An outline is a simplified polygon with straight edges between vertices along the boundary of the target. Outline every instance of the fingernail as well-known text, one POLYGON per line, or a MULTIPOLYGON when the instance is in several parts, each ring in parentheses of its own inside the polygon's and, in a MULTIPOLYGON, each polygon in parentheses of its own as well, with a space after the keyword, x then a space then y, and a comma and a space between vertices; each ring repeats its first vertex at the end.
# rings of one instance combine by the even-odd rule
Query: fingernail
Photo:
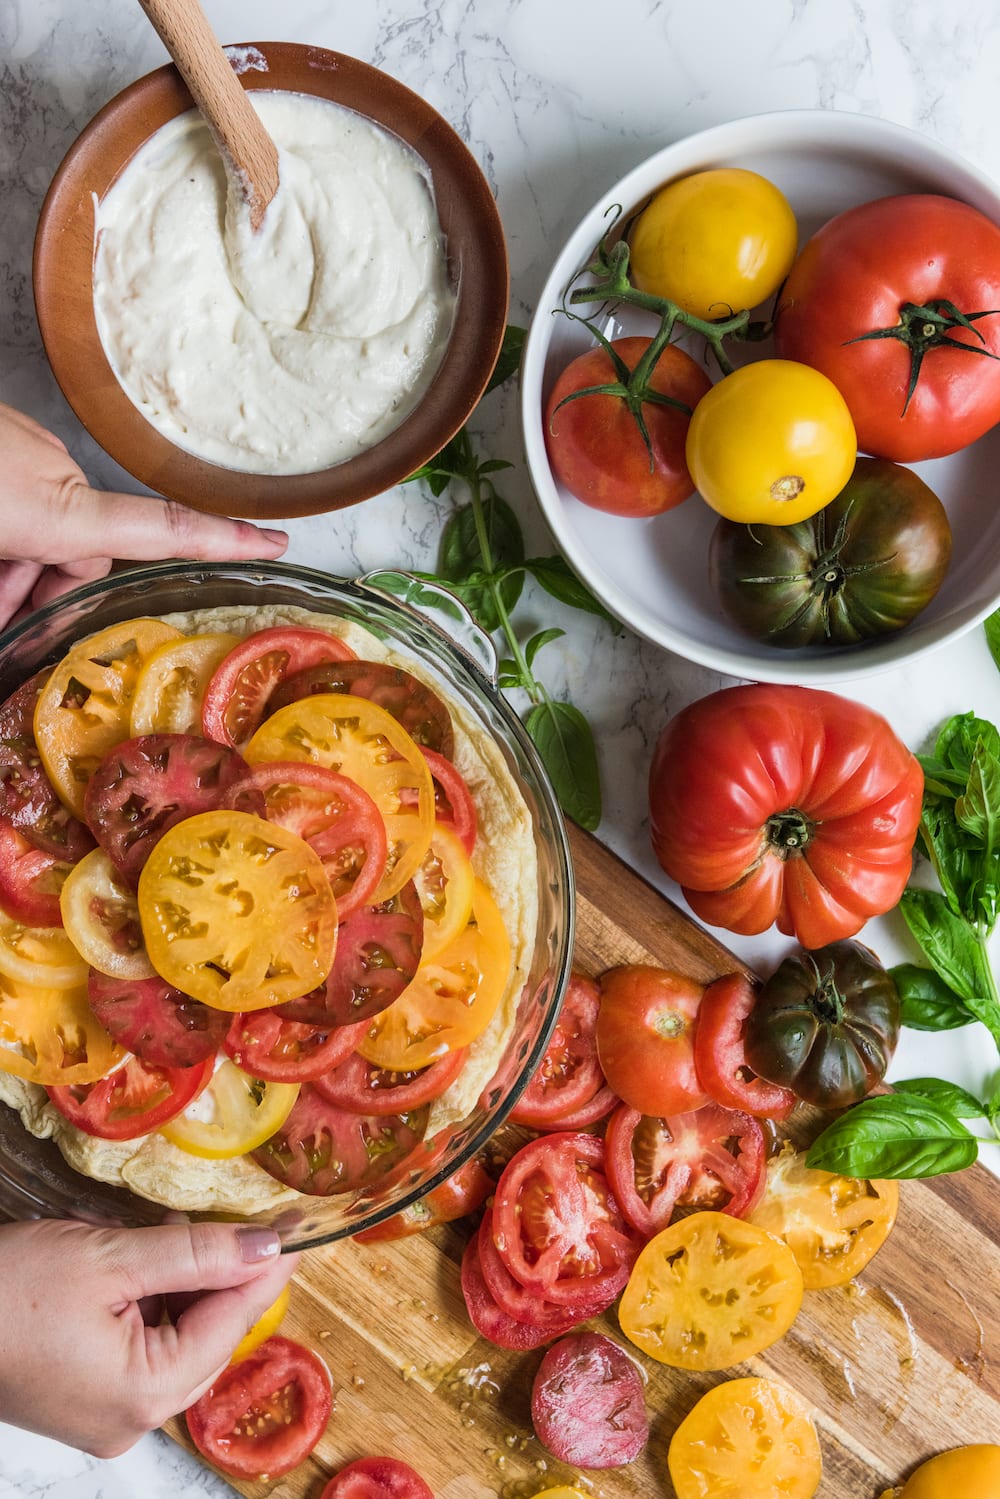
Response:
POLYGON ((289 538, 288 534, 282 530, 267 528, 261 528, 261 534, 271 542, 276 545, 287 546, 289 538))
POLYGON ((240 1226, 235 1230, 242 1259, 245 1263, 254 1263, 279 1256, 281 1247, 280 1236, 273 1229, 251 1226, 240 1226))

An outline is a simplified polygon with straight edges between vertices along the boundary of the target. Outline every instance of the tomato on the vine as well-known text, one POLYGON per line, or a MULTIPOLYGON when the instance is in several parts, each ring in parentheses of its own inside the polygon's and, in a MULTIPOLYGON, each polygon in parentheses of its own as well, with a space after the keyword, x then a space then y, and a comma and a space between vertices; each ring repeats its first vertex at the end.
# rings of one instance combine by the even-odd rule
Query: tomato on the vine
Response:
POLYGON ((648 372, 642 363, 653 341, 647 337, 623 337, 578 355, 560 374, 545 406, 545 433, 548 455, 555 477, 580 500, 597 509, 624 516, 649 517, 673 508, 692 495, 694 486, 684 455, 691 412, 710 388, 710 380, 700 366, 679 347, 667 344, 648 372))
POLYGON ((694 1027, 704 987, 682 974, 649 965, 620 965, 602 976, 600 983, 601 999, 596 1028, 597 1057, 610 1086, 621 1099, 642 1114, 673 1115, 695 1109, 710 1101, 697 1076, 694 1061, 694 1027))

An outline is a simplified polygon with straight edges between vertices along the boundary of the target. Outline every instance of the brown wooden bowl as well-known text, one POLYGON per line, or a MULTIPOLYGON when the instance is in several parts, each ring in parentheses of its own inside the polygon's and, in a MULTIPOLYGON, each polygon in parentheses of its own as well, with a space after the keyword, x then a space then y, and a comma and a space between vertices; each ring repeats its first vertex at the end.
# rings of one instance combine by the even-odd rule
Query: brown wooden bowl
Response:
POLYGON ((148 422, 117 382, 100 342, 93 307, 94 207, 147 138, 173 117, 193 107, 192 98, 172 64, 140 78, 112 99, 82 131, 57 171, 43 204, 34 245, 33 278, 36 309, 45 349, 57 381, 79 419, 101 446, 134 477, 159 493, 202 510, 263 520, 324 512, 352 505, 393 487, 436 454, 464 423, 486 386, 502 342, 508 306, 509 270, 501 220, 483 172, 456 133, 428 103, 390 76, 354 58, 316 47, 283 42, 248 44, 232 52, 254 61, 239 74, 245 89, 277 89, 319 96, 355 110, 396 134, 419 154, 430 170, 456 299, 453 327, 443 360, 422 399, 401 425, 371 449, 339 465, 300 475, 258 475, 224 468, 179 449, 148 422))

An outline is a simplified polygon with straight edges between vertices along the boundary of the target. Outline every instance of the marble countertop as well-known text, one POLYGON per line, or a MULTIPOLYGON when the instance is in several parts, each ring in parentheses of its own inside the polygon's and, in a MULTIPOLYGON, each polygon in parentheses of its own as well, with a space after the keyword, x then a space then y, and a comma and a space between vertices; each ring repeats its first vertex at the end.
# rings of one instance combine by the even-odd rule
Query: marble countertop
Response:
MULTIPOLYGON (((612 8, 590 0, 385 0, 352 6, 333 0, 203 0, 223 41, 294 40, 330 46, 378 65, 427 98, 456 127, 489 177, 508 235, 512 276, 511 321, 527 323, 558 247, 597 194, 646 156, 684 135, 737 116, 779 109, 822 107, 878 116, 923 131, 1000 180, 1000 139, 993 102, 1000 55, 994 0, 967 0, 958 13, 926 0, 711 0, 685 7, 659 0, 621 0, 612 8)), ((60 435, 97 484, 111 489, 136 486, 84 433, 61 397, 42 352, 31 296, 31 247, 39 206, 54 170, 79 129, 123 86, 165 60, 162 48, 135 0, 81 6, 66 0, 8 0, 0 9, 0 158, 3 164, 4 211, 0 219, 0 399, 19 405, 60 435)), ((666 893, 675 894, 649 850, 644 787, 652 743, 667 716, 728 680, 562 607, 530 588, 517 614, 528 626, 564 626, 568 637, 547 652, 541 672, 551 692, 583 707, 596 730, 604 789, 603 839, 666 893)), ((103 1463, 51 1442, 0 1426, 0 1499, 101 1499, 232 1494, 230 1487, 156 1433, 123 1458, 103 1463)), ((431 567, 449 505, 410 485, 347 512, 291 522, 289 559, 351 576, 378 566, 431 567)), ((969 710, 1000 720, 1000 678, 978 629, 903 670, 836 688, 884 712, 903 739, 917 746, 948 713, 969 710)), ((499 486, 522 520, 531 555, 553 550, 523 463, 514 389, 497 393, 472 423, 488 451, 514 464, 499 486)), ((972 1029, 935 1039, 934 1068, 979 1088, 989 1067, 972 1029)), ((768 933, 759 939, 725 939, 747 960, 766 968, 790 944, 768 933)), ((900 928, 888 919, 868 924, 864 937, 887 962, 903 951, 900 928)), ((896 1057, 896 1076, 931 1067, 927 1047, 911 1034, 896 1057)))

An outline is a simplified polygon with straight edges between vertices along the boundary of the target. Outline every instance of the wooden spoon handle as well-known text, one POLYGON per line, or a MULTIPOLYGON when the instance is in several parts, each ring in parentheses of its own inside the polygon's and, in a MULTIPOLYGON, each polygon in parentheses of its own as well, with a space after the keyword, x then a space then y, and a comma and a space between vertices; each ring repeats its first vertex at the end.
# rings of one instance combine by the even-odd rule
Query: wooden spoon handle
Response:
POLYGON ((198 0, 139 0, 189 89, 249 207, 252 229, 258 229, 279 184, 277 149, 242 88, 198 0))

